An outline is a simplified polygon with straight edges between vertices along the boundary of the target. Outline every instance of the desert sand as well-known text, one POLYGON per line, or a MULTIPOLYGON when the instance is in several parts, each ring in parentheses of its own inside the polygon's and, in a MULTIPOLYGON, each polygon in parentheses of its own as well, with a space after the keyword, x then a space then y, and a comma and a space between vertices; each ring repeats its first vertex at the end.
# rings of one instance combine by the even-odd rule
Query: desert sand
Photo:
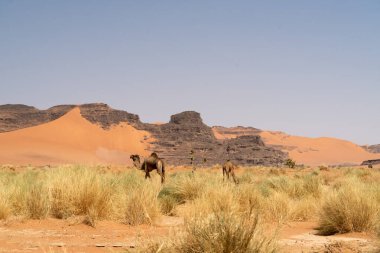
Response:
MULTIPOLYGON (((129 156, 136 153, 145 156, 149 154, 150 143, 153 139, 149 132, 138 130, 125 122, 114 126, 106 130, 97 125, 90 122, 81 116, 79 108, 75 108, 62 117, 48 123, 32 127, 5 133, 0 133, 0 163, 4 164, 33 165, 59 164, 68 163, 99 164, 115 164, 132 165, 129 156)), ((217 139, 226 139, 235 138, 241 135, 259 134, 262 138, 266 145, 276 146, 288 153, 290 157, 298 163, 310 166, 327 165, 359 165, 363 160, 380 159, 380 154, 369 153, 360 146, 348 141, 332 138, 312 138, 296 136, 292 136, 282 132, 266 131, 259 131, 236 127, 222 133, 213 127, 214 134, 217 139)))
POLYGON ((260 135, 265 143, 269 145, 282 145, 284 150, 288 152, 290 157, 300 164, 303 164, 311 166, 326 165, 360 165, 364 160, 375 159, 380 159, 380 154, 369 153, 360 146, 348 141, 334 138, 323 137, 319 138, 312 138, 288 135, 282 132, 275 132, 265 131, 260 133, 260 135))
MULTIPOLYGON (((380 154, 369 153, 360 146, 348 141, 329 137, 313 138, 288 135, 287 133, 272 131, 262 131, 258 133, 262 138, 265 144, 278 147, 283 151, 288 153, 290 158, 294 160, 299 164, 302 164, 310 166, 329 165, 360 165, 364 160, 375 159, 380 159, 380 154)), ((213 128, 214 135, 218 139, 224 139, 235 138, 242 135, 250 134, 252 133, 246 133, 242 131, 237 135, 239 128, 230 128, 230 133, 221 133, 217 128, 213 128)))
MULTIPOLYGON (((183 226, 183 218, 177 217, 163 216, 157 223, 151 226, 147 225, 132 226, 110 221, 100 221, 96 228, 85 225, 80 222, 81 217, 74 218, 67 220, 61 220, 52 218, 43 220, 11 220, 0 223, 0 252, 65 252, 69 253, 74 252, 137 252, 150 243, 159 240, 165 241, 168 236, 175 237, 175 232, 183 226)), ((288 253, 317 252, 375 252, 376 248, 376 240, 372 234, 360 233, 354 233, 342 235, 326 236, 318 236, 315 227, 318 225, 314 222, 290 222, 280 230, 279 239, 278 244, 281 252, 288 253)))
POLYGON ((0 163, 5 164, 25 164, 40 165, 70 163, 97 164, 101 163, 114 164, 132 164, 129 158, 130 154, 136 153, 145 156, 149 154, 147 150, 152 139, 148 132, 138 130, 124 122, 107 130, 103 130, 100 126, 93 124, 82 117, 79 108, 75 108, 58 119, 45 124, 10 132, 0 133, 0 163))

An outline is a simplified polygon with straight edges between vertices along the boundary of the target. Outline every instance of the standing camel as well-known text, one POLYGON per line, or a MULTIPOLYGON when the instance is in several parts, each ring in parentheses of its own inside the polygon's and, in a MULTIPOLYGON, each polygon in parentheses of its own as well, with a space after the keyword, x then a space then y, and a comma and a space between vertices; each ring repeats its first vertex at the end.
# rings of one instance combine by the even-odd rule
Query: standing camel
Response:
POLYGON ((150 172, 156 169, 158 174, 161 176, 161 183, 164 183, 165 179, 165 166, 163 160, 159 158, 157 154, 154 151, 148 158, 144 159, 143 163, 141 165, 140 156, 138 155, 131 155, 130 157, 133 161, 134 166, 144 171, 145 171, 145 179, 150 178, 150 172))
POLYGON ((231 173, 231 175, 235 184, 238 184, 238 182, 235 176, 234 170, 235 171, 237 168, 238 167, 234 164, 228 159, 227 162, 224 163, 222 168, 223 170, 223 182, 226 174, 227 178, 228 181, 231 173))

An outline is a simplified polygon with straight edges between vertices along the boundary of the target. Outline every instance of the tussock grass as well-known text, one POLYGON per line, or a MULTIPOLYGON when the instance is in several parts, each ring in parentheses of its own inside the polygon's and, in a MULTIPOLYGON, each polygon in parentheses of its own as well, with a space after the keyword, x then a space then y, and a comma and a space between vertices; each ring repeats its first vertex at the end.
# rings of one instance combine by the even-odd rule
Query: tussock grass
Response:
POLYGON ((9 197, 7 192, 3 189, 0 192, 0 220, 2 220, 7 219, 10 215, 12 211, 11 208, 9 201, 9 197))
POLYGON ((26 207, 27 217, 31 218, 32 219, 41 219, 46 218, 49 212, 50 207, 49 198, 49 192, 46 186, 42 182, 38 182, 38 183, 31 185, 31 186, 27 195, 26 202, 26 207))
POLYGON ((152 224, 160 215, 160 206, 158 200, 158 196, 160 184, 150 185, 148 183, 144 183, 139 186, 133 191, 128 194, 126 200, 125 213, 125 217, 124 222, 131 225, 152 224))
MULTIPOLYGON (((208 231, 212 229, 228 229, 211 224, 221 219, 238 224, 248 222, 241 217, 249 217, 250 222, 254 214, 259 214, 262 223, 286 223, 292 221, 300 221, 319 220, 321 232, 325 234, 355 231, 372 231, 379 223, 380 189, 380 171, 356 168, 331 168, 327 171, 306 169, 298 170, 258 167, 242 168, 238 170, 239 185, 223 181, 221 170, 200 169, 196 173, 182 172, 168 173, 166 183, 162 186, 156 173, 152 173, 152 180, 145 180, 142 171, 131 169, 118 173, 99 169, 95 167, 73 166, 59 166, 48 170, 28 169, 21 171, 0 170, 0 219, 6 219, 11 216, 22 216, 27 218, 42 219, 49 217, 64 219, 81 216, 86 224, 96 226, 98 220, 113 220, 132 225, 153 224, 162 215, 175 215, 184 216, 187 224, 192 224, 194 229, 208 231)), ((189 230, 183 233, 188 235, 193 233, 189 230)), ((240 234, 235 230, 234 234, 240 234)))
POLYGON ((375 228, 376 224, 378 223, 379 207, 379 200, 376 196, 378 189, 377 187, 374 188, 354 179, 351 179, 342 184, 338 189, 334 189, 327 197, 321 208, 320 219, 319 223, 320 229, 320 233, 324 235, 329 235, 337 233, 356 232, 370 231, 375 228))
POLYGON ((276 252, 277 246, 273 237, 269 237, 264 235, 257 215, 252 215, 230 212, 215 212, 208 216, 197 216, 187 221, 184 235, 180 238, 179 242, 176 246, 179 252, 191 253, 200 252, 276 252))

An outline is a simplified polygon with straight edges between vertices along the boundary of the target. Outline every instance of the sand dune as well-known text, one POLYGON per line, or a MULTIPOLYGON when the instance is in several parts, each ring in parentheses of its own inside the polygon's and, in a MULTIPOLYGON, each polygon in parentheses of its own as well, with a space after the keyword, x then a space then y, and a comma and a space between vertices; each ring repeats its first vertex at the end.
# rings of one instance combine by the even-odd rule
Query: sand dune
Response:
POLYGON ((321 138, 313 138, 293 136, 280 132, 276 132, 263 131, 260 134, 266 144, 271 145, 281 145, 285 151, 289 152, 289 156, 297 162, 297 163, 311 165, 327 165, 350 164, 359 164, 364 160, 380 158, 380 154, 369 153, 361 147, 351 142, 339 139, 323 137, 321 138))
MULTIPOLYGON (((290 158, 294 159, 299 164, 303 164, 312 166, 325 165, 359 165, 362 161, 372 159, 380 159, 380 154, 376 154, 370 153, 358 145, 351 142, 339 139, 323 137, 321 138, 312 138, 296 136, 292 136, 282 132, 262 131, 257 133, 257 134, 261 136, 266 145, 270 145, 279 146, 280 149, 288 153, 290 158)), ((237 137, 239 135, 231 135, 219 132, 217 128, 213 128, 214 133, 216 138, 220 139, 237 137)), ((237 128, 232 128, 233 132, 237 132, 237 128)))
POLYGON ((100 164, 98 163, 123 164, 131 164, 129 157, 130 153, 137 153, 144 156, 148 155, 148 149, 151 136, 148 132, 138 130, 126 123, 123 123, 113 127, 109 130, 104 130, 99 126, 91 123, 82 117, 79 108, 75 108, 60 118, 51 122, 37 126, 6 133, 0 133, 0 163, 19 164, 30 164, 37 165, 50 164, 73 163, 100 164))

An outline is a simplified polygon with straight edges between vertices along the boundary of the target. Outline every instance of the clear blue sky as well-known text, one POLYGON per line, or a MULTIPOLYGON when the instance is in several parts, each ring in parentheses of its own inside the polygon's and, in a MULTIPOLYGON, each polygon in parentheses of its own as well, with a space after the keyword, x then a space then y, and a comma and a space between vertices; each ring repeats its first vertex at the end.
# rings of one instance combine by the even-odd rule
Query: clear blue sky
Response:
POLYGON ((361 144, 375 144, 380 142, 380 1, 355 0, 281 1, 187 1, 183 0, 163 1, 124 0, 116 1, 78 1, 0 0, 0 104, 11 103, 23 103, 43 109, 59 104, 78 104, 90 102, 104 102, 115 108, 138 114, 144 122, 168 121, 170 115, 186 110, 195 110, 201 113, 204 120, 208 125, 233 126, 237 125, 252 126, 263 129, 284 131, 291 134, 314 137, 326 136, 346 139, 361 144))

